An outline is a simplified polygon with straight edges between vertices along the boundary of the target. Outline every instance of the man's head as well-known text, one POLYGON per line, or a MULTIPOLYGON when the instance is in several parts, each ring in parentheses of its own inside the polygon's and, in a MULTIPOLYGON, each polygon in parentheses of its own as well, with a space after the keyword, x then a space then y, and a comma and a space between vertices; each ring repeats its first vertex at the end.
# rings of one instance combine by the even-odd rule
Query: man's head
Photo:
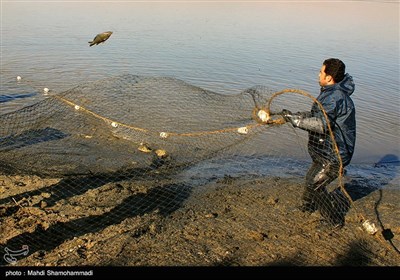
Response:
POLYGON ((319 74, 319 82, 320 86, 322 86, 331 85, 339 82, 343 80, 345 73, 345 65, 341 60, 334 58, 329 58, 324 61, 319 74))

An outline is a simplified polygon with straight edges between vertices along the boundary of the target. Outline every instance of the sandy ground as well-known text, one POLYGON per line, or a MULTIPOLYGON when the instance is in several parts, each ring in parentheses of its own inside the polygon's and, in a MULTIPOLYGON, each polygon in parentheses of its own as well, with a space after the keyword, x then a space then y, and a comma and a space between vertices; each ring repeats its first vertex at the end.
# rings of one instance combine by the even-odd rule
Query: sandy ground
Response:
POLYGON ((92 178, 64 179, 43 179, 33 176, 0 176, 0 252, 2 266, 249 266, 340 266, 344 265, 365 266, 400 266, 400 260, 400 207, 400 193, 398 187, 389 185, 382 189, 373 191, 356 200, 347 214, 345 228, 336 230, 321 226, 319 213, 305 214, 297 209, 303 186, 298 179, 235 177, 227 176, 199 186, 193 186, 161 177, 150 180, 126 180, 104 183, 92 178), (379 231, 374 235, 368 234, 361 226, 360 215, 375 223, 379 231), (9 255, 19 250, 20 254, 9 255))

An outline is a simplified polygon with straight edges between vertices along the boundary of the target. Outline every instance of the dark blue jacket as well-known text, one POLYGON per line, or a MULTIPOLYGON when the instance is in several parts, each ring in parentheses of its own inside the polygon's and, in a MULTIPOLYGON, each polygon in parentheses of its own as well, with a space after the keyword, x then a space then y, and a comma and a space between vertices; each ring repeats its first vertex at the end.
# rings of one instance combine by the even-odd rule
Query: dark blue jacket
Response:
MULTIPOLYGON (((353 155, 355 146, 356 134, 355 106, 350 96, 354 91, 355 85, 351 76, 347 73, 342 81, 333 85, 321 87, 320 95, 316 98, 321 104, 326 112, 339 150, 343 166, 345 166, 349 164, 353 155)), ((311 114, 314 117, 318 117, 322 119, 325 127, 323 134, 309 132, 309 138, 308 147, 310 155, 314 161, 338 163, 337 155, 333 149, 329 133, 325 119, 317 104, 315 102, 312 107, 311 114)))

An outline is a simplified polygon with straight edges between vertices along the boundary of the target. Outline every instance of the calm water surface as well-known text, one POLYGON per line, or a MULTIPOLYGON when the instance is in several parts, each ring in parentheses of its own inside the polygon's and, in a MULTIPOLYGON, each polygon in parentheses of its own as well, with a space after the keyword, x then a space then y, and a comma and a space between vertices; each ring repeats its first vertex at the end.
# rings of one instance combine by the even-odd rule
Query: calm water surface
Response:
POLYGON ((263 85, 277 91, 286 88, 298 88, 318 96, 318 72, 324 59, 330 57, 342 58, 357 85, 353 97, 357 110, 357 143, 353 163, 370 164, 386 158, 396 162, 400 156, 400 130, 399 3, 355 2, 243 2, 239 3, 227 2, 118 2, 12 1, 2 1, 1 3, 1 59, 0 114, 13 111, 42 99, 41 91, 45 86, 56 92, 61 92, 82 83, 124 73, 155 76, 171 76, 212 91, 227 94, 235 94, 255 85, 263 85), (88 42, 98 33, 109 30, 115 32, 105 44, 89 47, 88 42), (15 80, 18 75, 22 77, 21 83, 15 80))

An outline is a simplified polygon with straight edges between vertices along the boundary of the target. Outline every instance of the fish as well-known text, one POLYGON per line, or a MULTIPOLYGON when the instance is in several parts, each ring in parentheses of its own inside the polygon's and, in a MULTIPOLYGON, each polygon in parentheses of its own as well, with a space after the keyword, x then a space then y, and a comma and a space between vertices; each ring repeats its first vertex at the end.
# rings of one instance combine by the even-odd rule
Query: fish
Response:
POLYGON ((93 40, 88 42, 90 47, 94 45, 99 45, 97 44, 104 43, 110 37, 113 32, 112 31, 108 31, 106 32, 105 32, 97 34, 93 40))

